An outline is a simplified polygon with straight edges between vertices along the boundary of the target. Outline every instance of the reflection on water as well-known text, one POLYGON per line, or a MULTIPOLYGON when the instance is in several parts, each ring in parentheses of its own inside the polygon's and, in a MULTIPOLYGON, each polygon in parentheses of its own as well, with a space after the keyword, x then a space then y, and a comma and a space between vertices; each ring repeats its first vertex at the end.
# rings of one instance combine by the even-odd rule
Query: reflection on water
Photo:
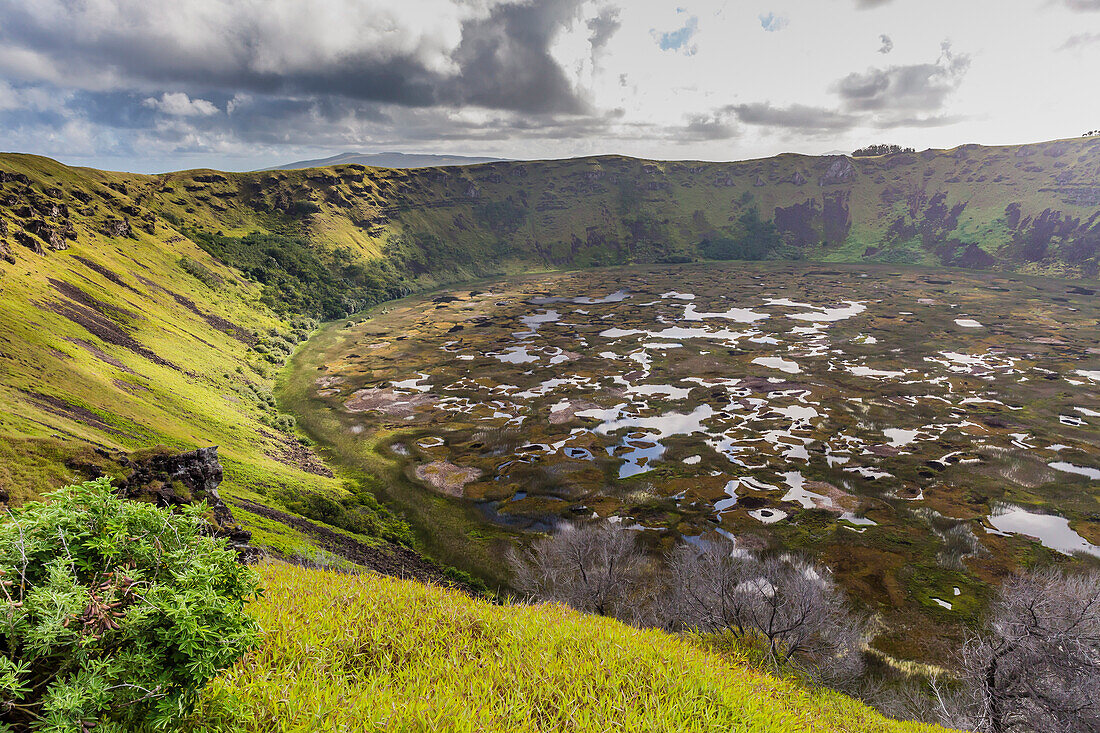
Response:
POLYGON ((1000 532, 1025 535, 1039 540, 1044 546, 1065 554, 1083 552, 1100 557, 1100 548, 1090 543, 1069 527, 1069 520, 1056 515, 1033 513, 1012 504, 998 504, 989 518, 989 522, 1000 532))

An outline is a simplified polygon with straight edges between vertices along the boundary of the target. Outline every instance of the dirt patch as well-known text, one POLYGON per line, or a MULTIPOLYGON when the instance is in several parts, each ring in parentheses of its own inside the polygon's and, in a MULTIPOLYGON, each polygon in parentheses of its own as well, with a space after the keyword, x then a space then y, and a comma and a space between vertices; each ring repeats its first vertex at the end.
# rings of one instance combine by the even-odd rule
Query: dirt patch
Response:
POLYGON ((820 508, 835 512, 848 511, 855 511, 860 503, 857 497, 827 482, 817 481, 807 481, 803 487, 808 491, 826 496, 831 501, 833 505, 825 505, 818 501, 813 502, 820 508))
POLYGON ((133 292, 137 292, 134 288, 122 280, 120 276, 104 266, 91 260, 75 254, 73 258, 110 281, 133 292))
POLYGON ((365 388, 357 391, 343 404, 349 412, 364 412, 374 410, 390 416, 403 417, 412 415, 419 407, 429 405, 438 399, 434 396, 420 393, 416 394, 398 394, 393 389, 377 388, 365 388))
POLYGON ((62 295, 78 304, 91 309, 109 318, 116 320, 137 320, 140 314, 125 308, 110 305, 97 299, 78 287, 67 282, 50 278, 49 282, 54 289, 62 295))
POLYGON ((38 307, 69 319, 105 342, 131 350, 157 364, 179 370, 175 365, 144 347, 116 321, 137 319, 138 315, 126 309, 113 307, 98 300, 76 287, 58 280, 50 279, 51 286, 68 299, 49 302, 36 302, 38 307))
POLYGON ((550 412, 549 419, 550 424, 565 424, 573 421, 578 411, 593 409, 599 409, 600 405, 596 402, 584 400, 571 400, 567 407, 554 411, 550 412))
POLYGON ((238 325, 219 316, 201 311, 193 301, 172 291, 167 291, 170 296, 179 304, 201 318, 214 329, 222 332, 247 345, 254 345, 257 340, 250 332, 238 325))
POLYGON ((91 354, 99 360, 116 367, 125 372, 130 373, 134 372, 120 361, 101 350, 89 342, 82 339, 65 337, 64 340, 81 347, 91 354))
POLYGON ((310 536, 319 547, 382 575, 450 587, 475 595, 476 591, 468 585, 451 580, 440 568, 409 548, 389 543, 374 547, 355 540, 322 525, 242 499, 234 499, 233 503, 247 511, 296 529, 310 536))
POLYGON ((68 402, 62 398, 30 391, 22 392, 36 407, 57 416, 72 420, 115 436, 137 439, 138 438, 107 423, 104 418, 86 407, 68 402))
POLYGON ((116 387, 132 395, 137 395, 152 392, 149 388, 143 385, 125 381, 120 379, 113 379, 112 382, 116 387))
POLYGON ((473 482, 482 475, 482 471, 476 468, 459 466, 448 461, 435 461, 415 467, 416 478, 429 484, 441 492, 451 496, 463 497, 466 484, 473 482))
POLYGON ((275 434, 261 429, 259 434, 277 443, 275 451, 265 452, 268 456, 286 465, 298 468, 304 472, 330 478, 335 475, 310 448, 287 436, 275 434))

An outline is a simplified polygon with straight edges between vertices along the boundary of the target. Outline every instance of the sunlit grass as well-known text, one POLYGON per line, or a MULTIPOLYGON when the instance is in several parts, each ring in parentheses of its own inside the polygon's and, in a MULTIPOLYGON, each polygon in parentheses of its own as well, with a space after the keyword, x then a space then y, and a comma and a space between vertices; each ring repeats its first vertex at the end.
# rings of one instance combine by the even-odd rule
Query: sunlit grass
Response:
POLYGON ((346 575, 274 563, 263 566, 267 590, 251 607, 265 630, 264 644, 214 684, 194 717, 198 729, 214 731, 412 730, 729 731, 901 731, 933 729, 888 721, 854 700, 832 692, 808 690, 740 665, 735 654, 711 654, 684 639, 653 631, 640 631, 607 619, 582 615, 554 604, 525 607, 494 606, 456 592, 373 575, 346 575))

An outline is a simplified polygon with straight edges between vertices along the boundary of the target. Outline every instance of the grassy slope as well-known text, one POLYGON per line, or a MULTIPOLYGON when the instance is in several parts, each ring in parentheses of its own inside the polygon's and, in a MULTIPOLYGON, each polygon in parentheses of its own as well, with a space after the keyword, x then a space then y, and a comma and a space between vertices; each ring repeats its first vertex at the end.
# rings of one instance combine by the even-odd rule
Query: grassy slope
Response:
MULTIPOLYGON (((75 479, 76 472, 65 467, 65 461, 92 446, 126 450, 160 443, 184 449, 217 444, 226 470, 225 495, 279 506, 279 495, 313 491, 339 496, 345 492, 339 480, 308 473, 281 459, 293 440, 260 423, 271 411, 254 397, 249 382, 261 392, 271 390, 274 367, 249 356, 245 342, 217 328, 194 310, 231 322, 247 333, 286 328, 286 323, 257 303, 258 290, 158 220, 154 235, 135 229, 135 238, 106 236, 99 231, 113 207, 98 200, 95 214, 74 217, 79 238, 66 250, 39 255, 14 244, 15 264, 0 263, 0 488, 18 502, 75 479), (185 255, 221 277, 221 285, 207 286, 179 267, 185 255), (117 330, 103 339, 72 318, 116 324, 117 330), (120 335, 132 338, 132 348, 118 342, 120 335), (57 283, 78 287, 84 296, 57 283), (193 302, 193 310, 175 296, 193 302)), ((140 178, 70 168, 33 156, 4 156, 0 168, 30 176, 36 189, 59 187, 65 191, 103 192, 129 205, 140 197, 147 182, 140 178), (104 187, 109 183, 126 185, 128 197, 104 187)), ((309 541, 290 528, 250 522, 259 541, 290 553, 308 549, 309 541)))
POLYGON ((639 631, 608 619, 584 616, 558 606, 500 607, 477 601, 459 593, 371 575, 341 575, 271 563, 263 568, 267 593, 252 606, 266 632, 264 645, 213 684, 195 718, 195 729, 216 731, 408 730, 735 731, 932 731, 938 728, 888 721, 854 700, 832 692, 808 690, 758 672, 737 660, 704 651, 685 640, 654 631, 639 631))

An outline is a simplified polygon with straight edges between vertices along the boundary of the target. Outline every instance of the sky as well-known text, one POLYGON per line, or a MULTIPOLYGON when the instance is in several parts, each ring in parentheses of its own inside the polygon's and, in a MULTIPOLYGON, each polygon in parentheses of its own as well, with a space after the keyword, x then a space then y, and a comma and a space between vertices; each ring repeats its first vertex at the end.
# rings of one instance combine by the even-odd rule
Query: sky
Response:
POLYGON ((1100 128, 1100 0, 685 0, 681 3, 641 0, 0 0, 0 150, 43 154, 71 164, 143 173, 202 167, 248 170, 347 151, 465 154, 536 160, 613 153, 660 159, 740 160, 788 152, 829 153, 876 143, 944 149, 967 143, 1008 144, 1072 137, 1100 128))

